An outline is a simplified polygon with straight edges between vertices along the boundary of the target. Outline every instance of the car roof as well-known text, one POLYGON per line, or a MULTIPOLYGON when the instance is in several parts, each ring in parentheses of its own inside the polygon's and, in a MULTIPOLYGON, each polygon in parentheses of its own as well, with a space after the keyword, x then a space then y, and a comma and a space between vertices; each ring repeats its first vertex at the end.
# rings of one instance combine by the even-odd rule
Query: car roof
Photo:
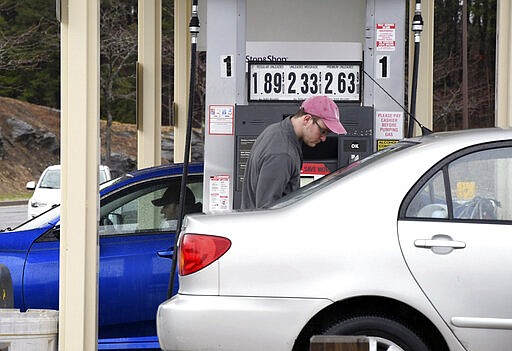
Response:
MULTIPOLYGON (((56 164, 58 165, 52 165, 47 167, 45 170, 55 170, 59 169, 60 171, 61 167, 61 164, 56 164)), ((105 165, 100 164, 99 167, 102 168, 109 168, 105 165)))
POLYGON ((469 145, 494 141, 512 139, 512 129, 506 129, 494 127, 495 128, 488 128, 472 129, 442 132, 438 132, 424 136, 417 137, 405 140, 419 141, 423 144, 436 143, 457 143, 460 147, 464 144, 469 145))
MULTIPOLYGON (((175 175, 182 174, 183 164, 167 164, 159 166, 150 167, 128 173, 123 176, 106 182, 100 185, 100 197, 106 194, 130 183, 146 179, 155 179, 162 176, 175 175)), ((189 175, 198 175, 203 173, 203 163, 189 163, 189 175)), ((60 220, 60 215, 56 215, 52 220, 46 223, 57 224, 60 220)), ((50 210, 49 212, 54 210, 50 210)))
POLYGON ((411 142, 416 145, 410 148, 400 155, 404 156, 412 152, 418 157, 422 157, 425 155, 434 159, 441 154, 447 155, 467 147, 483 144, 500 141, 512 140, 512 129, 492 128, 481 128, 479 129, 472 129, 433 133, 428 135, 404 139, 400 141, 403 143, 411 142))
POLYGON ((61 165, 60 164, 58 165, 54 165, 48 166, 45 170, 45 171, 50 170, 59 170, 61 169, 61 165))
MULTIPOLYGON (((180 175, 183 171, 183 164, 167 164, 163 165, 150 167, 130 172, 116 179, 106 183, 108 186, 101 189, 100 194, 102 196, 109 192, 121 187, 129 183, 146 179, 154 179, 170 175, 180 175)), ((188 175, 199 174, 203 174, 203 163, 189 163, 188 175)))

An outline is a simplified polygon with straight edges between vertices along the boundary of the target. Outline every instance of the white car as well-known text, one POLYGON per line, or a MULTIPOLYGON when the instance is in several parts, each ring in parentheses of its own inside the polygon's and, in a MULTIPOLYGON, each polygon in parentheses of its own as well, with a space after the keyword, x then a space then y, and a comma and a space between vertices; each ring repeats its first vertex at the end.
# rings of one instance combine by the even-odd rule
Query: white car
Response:
POLYGON ((369 337, 371 350, 418 351, 486 351, 509 350, 512 338, 512 130, 493 129, 438 133, 406 140, 309 184, 279 201, 269 210, 186 216, 180 238, 178 250, 179 293, 160 305, 157 314, 157 333, 162 350, 301 351, 309 350, 309 339, 315 335, 365 335, 369 337))
MULTIPOLYGON (((51 208, 52 208, 60 204, 61 196, 61 165, 53 165, 46 168, 41 175, 37 183, 34 181, 27 181, 26 188, 30 190, 34 190, 32 197, 28 200, 28 219, 35 217, 51 208)), ((112 178, 109 167, 104 165, 99 165, 99 183, 102 183, 112 178)))

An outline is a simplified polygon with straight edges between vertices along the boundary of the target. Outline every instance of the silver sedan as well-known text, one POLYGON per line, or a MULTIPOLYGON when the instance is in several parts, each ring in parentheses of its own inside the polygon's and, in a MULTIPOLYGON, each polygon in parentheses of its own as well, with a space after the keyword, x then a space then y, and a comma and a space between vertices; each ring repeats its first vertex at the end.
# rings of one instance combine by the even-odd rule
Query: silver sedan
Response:
POLYGON ((512 130, 492 129, 442 133, 406 140, 317 180, 278 202, 268 210, 187 216, 180 238, 179 255, 180 288, 177 295, 160 305, 157 315, 158 337, 163 350, 301 351, 309 349, 309 339, 315 335, 365 335, 369 337, 372 350, 432 351, 447 350, 509 350, 512 343, 512 130))

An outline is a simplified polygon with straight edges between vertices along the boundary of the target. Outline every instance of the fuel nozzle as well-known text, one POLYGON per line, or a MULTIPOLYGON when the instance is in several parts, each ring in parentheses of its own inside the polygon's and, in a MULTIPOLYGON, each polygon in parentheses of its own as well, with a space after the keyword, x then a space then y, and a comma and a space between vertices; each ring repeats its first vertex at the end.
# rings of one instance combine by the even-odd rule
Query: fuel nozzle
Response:
POLYGON ((414 33, 415 37, 415 41, 419 41, 419 36, 421 33, 423 29, 423 19, 421 13, 421 1, 416 1, 415 12, 412 23, 412 30, 414 33))
POLYGON ((197 0, 194 0, 192 6, 192 11, 191 18, 189 24, 189 30, 191 35, 192 43, 196 44, 197 42, 197 37, 199 33, 200 28, 200 24, 198 14, 198 9, 197 0))

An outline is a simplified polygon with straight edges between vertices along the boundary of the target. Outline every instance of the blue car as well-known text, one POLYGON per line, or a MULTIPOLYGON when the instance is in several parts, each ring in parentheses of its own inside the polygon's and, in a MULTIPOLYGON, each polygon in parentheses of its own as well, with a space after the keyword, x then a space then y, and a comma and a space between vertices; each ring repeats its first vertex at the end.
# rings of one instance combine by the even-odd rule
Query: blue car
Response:
MULTIPOLYGON (((98 313, 99 349, 119 350, 124 349, 147 349, 158 348, 155 320, 158 305, 166 300, 172 262, 169 258, 169 248, 173 248, 176 230, 163 216, 165 204, 164 198, 174 195, 181 184, 183 165, 165 165, 136 171, 100 186, 99 251, 100 256, 99 271, 99 309, 98 313)), ((0 233, 0 262, 11 274, 14 307, 24 311, 28 309, 59 309, 59 257, 60 211, 57 207, 9 231, 0 233)), ((187 185, 187 203, 192 203, 197 212, 202 210, 203 175, 203 164, 193 164, 189 166, 187 185)), ((176 278, 175 293, 177 288, 176 278)))

